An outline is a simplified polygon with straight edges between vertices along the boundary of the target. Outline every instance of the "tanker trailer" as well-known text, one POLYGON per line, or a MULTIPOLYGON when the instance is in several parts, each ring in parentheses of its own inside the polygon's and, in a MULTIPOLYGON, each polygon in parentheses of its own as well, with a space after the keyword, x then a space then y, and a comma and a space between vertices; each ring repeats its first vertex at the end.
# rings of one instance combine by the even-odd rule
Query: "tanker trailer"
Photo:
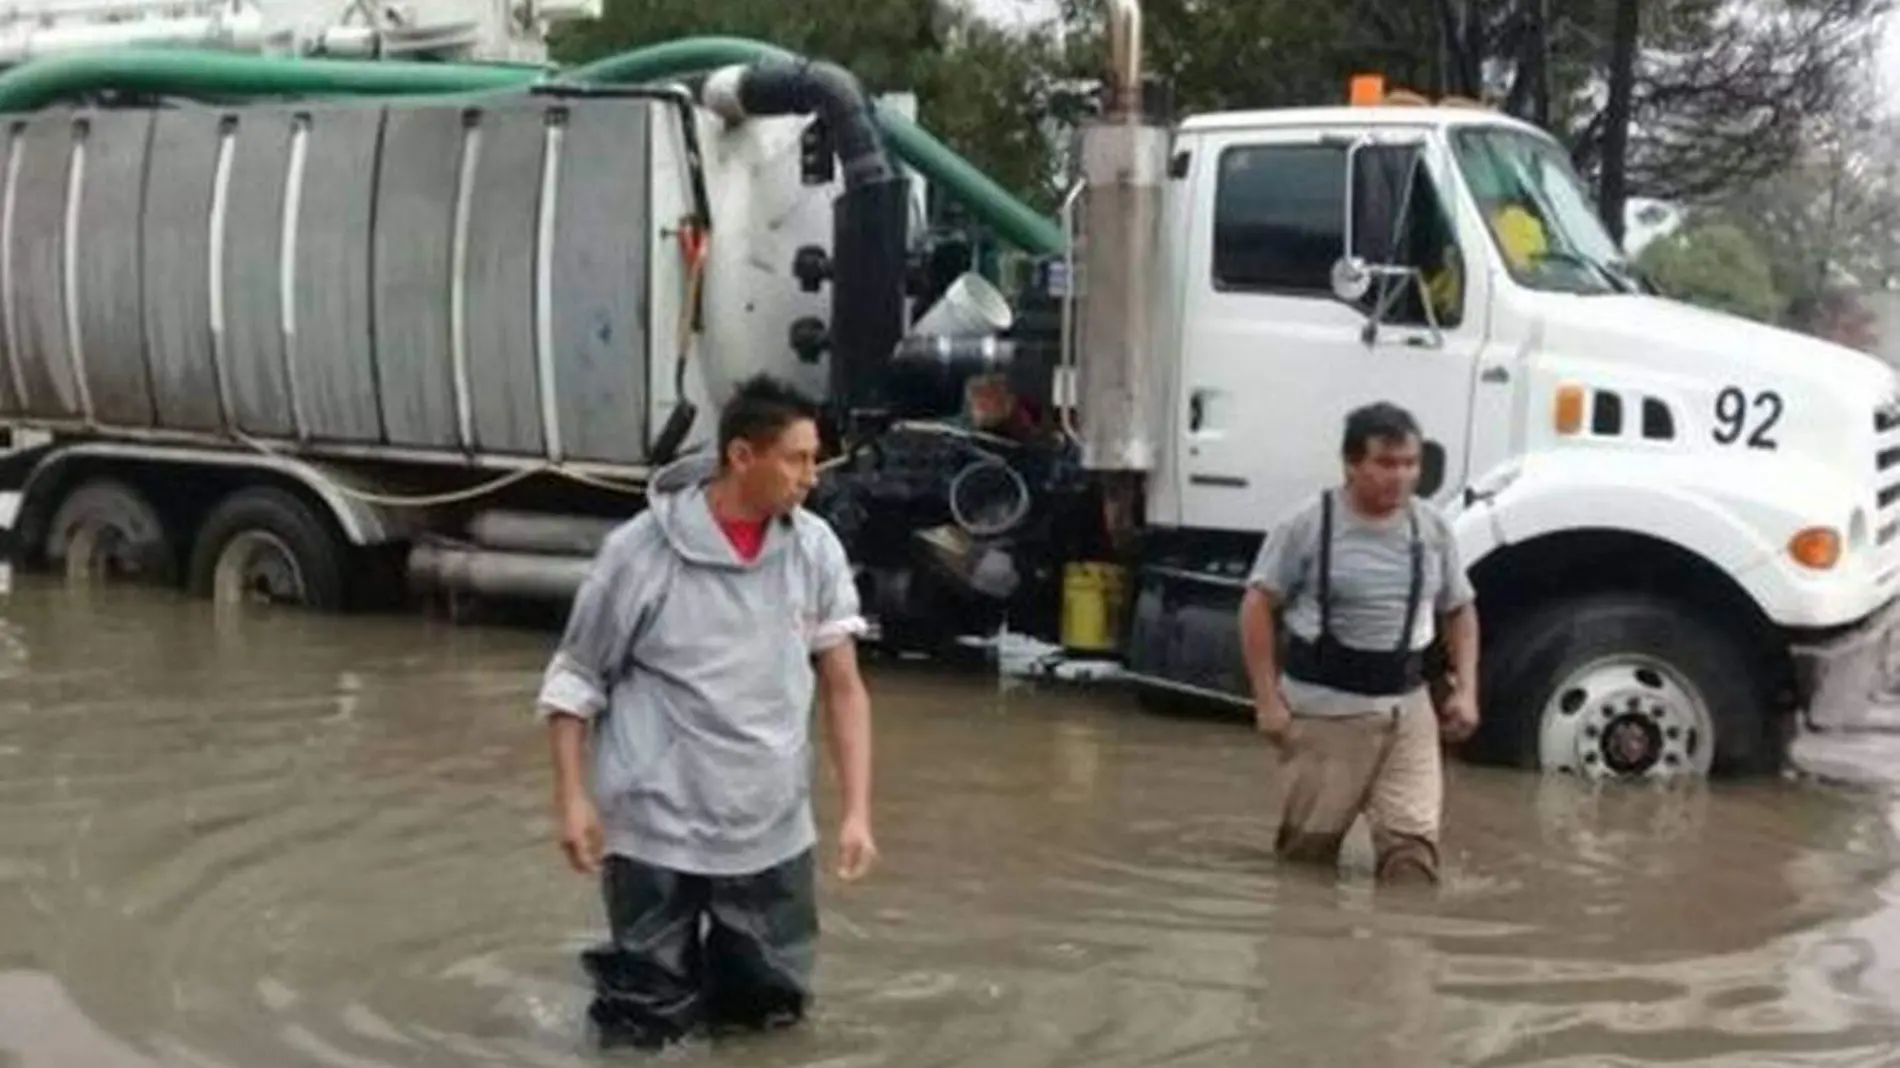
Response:
POLYGON ((1052 619, 1061 558, 1089 526, 1089 488, 1051 414, 1056 305, 1046 300, 1020 316, 947 236, 916 227, 926 180, 1010 242, 1050 254, 1062 235, 841 70, 743 40, 678 41, 574 70, 122 49, 37 59, 0 75, 0 416, 18 446, 0 462, 0 517, 21 565, 182 585, 198 595, 340 609, 390 603, 397 592, 565 601, 605 532, 640 509, 643 482, 665 462, 710 446, 713 410, 735 382, 765 371, 823 398, 834 459, 813 506, 836 525, 860 566, 867 603, 887 631, 928 645, 1014 617, 1052 619))

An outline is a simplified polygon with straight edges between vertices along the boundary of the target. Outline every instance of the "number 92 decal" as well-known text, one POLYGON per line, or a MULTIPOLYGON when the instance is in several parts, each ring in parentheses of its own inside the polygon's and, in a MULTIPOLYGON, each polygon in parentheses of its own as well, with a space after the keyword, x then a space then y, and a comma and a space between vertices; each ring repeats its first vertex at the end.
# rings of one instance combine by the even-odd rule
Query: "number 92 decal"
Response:
POLYGON ((1779 446, 1773 433, 1784 411, 1783 400, 1777 391, 1767 390, 1756 392, 1752 397, 1740 387, 1728 386, 1717 395, 1714 408, 1716 424, 1712 431, 1712 437, 1718 444, 1733 445, 1743 441, 1748 448, 1774 450, 1779 446))

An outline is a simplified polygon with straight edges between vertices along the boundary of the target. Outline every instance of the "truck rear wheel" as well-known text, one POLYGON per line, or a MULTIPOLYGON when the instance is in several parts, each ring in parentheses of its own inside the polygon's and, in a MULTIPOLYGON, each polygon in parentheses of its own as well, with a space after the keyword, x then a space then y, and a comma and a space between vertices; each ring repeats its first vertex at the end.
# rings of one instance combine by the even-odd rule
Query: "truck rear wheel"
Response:
POLYGON ((206 518, 198 533, 190 564, 190 589, 195 595, 226 603, 245 601, 301 606, 324 611, 340 611, 344 606, 349 547, 321 516, 293 493, 272 487, 256 487, 236 491, 219 503, 206 518))
POLYGON ((1650 779, 1760 773, 1774 768, 1770 703, 1739 640, 1672 602, 1638 595, 1607 594, 1554 604, 1519 620, 1506 621, 1490 643, 1483 667, 1484 723, 1476 746, 1482 753, 1516 765, 1598 779, 1650 779))
POLYGON ((49 523, 43 547, 48 565, 72 579, 105 579, 157 584, 174 583, 178 562, 174 543, 159 514, 142 493, 126 482, 111 478, 95 478, 82 483, 62 500, 49 523))

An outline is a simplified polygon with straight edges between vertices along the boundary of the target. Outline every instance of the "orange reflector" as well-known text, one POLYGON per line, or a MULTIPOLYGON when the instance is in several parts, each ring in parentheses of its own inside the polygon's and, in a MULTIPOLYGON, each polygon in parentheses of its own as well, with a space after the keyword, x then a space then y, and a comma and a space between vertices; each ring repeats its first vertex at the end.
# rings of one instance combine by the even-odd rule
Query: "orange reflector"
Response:
POLYGON ((1378 74, 1359 74, 1352 77, 1349 84, 1349 98, 1351 106, 1377 106, 1383 101, 1385 93, 1385 82, 1383 76, 1378 74))
POLYGON ((1789 553, 1799 563, 1814 570, 1826 570, 1831 568, 1839 561, 1841 553, 1841 540, 1837 531, 1829 527, 1811 527, 1799 531, 1789 542, 1789 553))
POLYGON ((1567 385, 1559 388, 1556 393, 1554 417, 1555 429, 1560 435, 1572 435, 1577 433, 1583 428, 1585 392, 1581 386, 1567 385))

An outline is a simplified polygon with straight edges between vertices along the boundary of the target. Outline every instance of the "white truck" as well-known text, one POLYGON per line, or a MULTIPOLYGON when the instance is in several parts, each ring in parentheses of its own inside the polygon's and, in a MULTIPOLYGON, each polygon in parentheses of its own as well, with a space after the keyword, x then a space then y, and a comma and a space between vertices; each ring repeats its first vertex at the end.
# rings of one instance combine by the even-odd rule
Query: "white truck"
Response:
POLYGON ((0 515, 20 564, 179 582, 202 595, 345 608, 400 589, 564 601, 605 529, 640 507, 639 487, 657 466, 710 442, 708 410, 743 376, 774 371, 823 396, 836 457, 813 504, 844 536, 885 643, 935 648, 1003 625, 1116 656, 1141 692, 1246 702, 1234 607, 1263 526, 1283 507, 1338 477, 1342 414, 1374 398, 1408 406, 1429 436, 1425 492, 1450 510, 1478 589, 1486 637, 1482 758, 1589 777, 1650 778, 1843 767, 1900 730, 1880 702, 1900 575, 1900 380, 1872 357, 1652 296, 1617 254, 1560 147, 1541 131, 1479 108, 1390 104, 1205 115, 1170 124, 1145 108, 1138 3, 1115 0, 1106 106, 1080 133, 1081 175, 1057 227, 1015 201, 837 68, 728 38, 677 42, 573 70, 91 49, 45 55, 0 75, 6 130, 0 198, 0 412, 15 447, 0 463, 0 515), (955 237, 917 224, 924 182, 1044 261, 1011 309, 955 237), (1101 597, 1127 575, 1126 612, 1101 597), (1106 632, 1083 625, 1107 604, 1106 632))

